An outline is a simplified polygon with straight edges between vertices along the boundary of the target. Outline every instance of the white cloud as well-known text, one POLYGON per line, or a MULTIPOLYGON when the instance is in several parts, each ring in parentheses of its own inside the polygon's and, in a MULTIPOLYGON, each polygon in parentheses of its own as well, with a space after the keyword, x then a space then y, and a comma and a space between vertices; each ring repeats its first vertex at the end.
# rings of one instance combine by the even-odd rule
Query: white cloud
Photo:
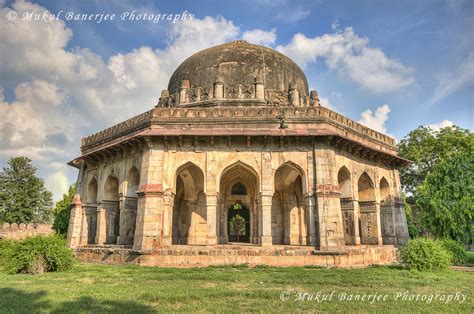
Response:
POLYGON ((275 20, 277 20, 285 23, 292 24, 296 23, 304 19, 310 15, 311 11, 301 6, 297 6, 291 5, 292 6, 287 9, 289 10, 283 10, 275 16, 275 20))
POLYGON ((374 93, 382 93, 395 91, 413 83, 414 79, 411 75, 413 70, 396 60, 387 57, 381 49, 370 47, 368 39, 355 34, 352 28, 348 27, 342 32, 337 32, 320 36, 309 38, 300 33, 294 35, 290 43, 285 46, 278 45, 276 49, 292 58, 303 67, 310 63, 315 63, 318 58, 323 58, 328 68, 348 77, 352 80, 366 89, 374 93))
POLYGON ((334 108, 331 103, 329 99, 328 98, 320 97, 320 102, 321 106, 325 107, 329 109, 334 110, 334 108))
POLYGON ((242 38, 247 41, 251 43, 269 46, 274 44, 276 40, 276 29, 274 28, 270 31, 266 31, 259 29, 244 32, 242 38))
POLYGON ((390 111, 390 107, 386 104, 379 107, 373 112, 372 110, 368 109, 361 113, 361 118, 358 122, 368 127, 380 132, 385 133, 386 131, 385 123, 388 119, 388 115, 390 111))
POLYGON ((433 103, 439 102, 448 96, 464 88, 474 86, 474 50, 472 50, 463 61, 451 70, 445 72, 439 77, 437 86, 432 99, 433 103))
POLYGON ((435 124, 430 124, 425 126, 430 128, 434 131, 438 131, 446 127, 450 127, 454 125, 455 124, 451 121, 447 120, 444 120, 439 123, 435 124))
POLYGON ((67 176, 64 170, 57 172, 53 173, 46 178, 45 183, 45 187, 50 191, 53 193, 53 198, 57 201, 61 199, 63 194, 68 192, 69 186, 69 181, 67 176))
MULTIPOLYGON (((65 163, 79 154, 80 138, 124 120, 150 109, 156 104, 162 90, 167 87, 168 80, 177 65, 194 52, 237 38, 240 34, 239 27, 221 17, 197 19, 171 24, 168 33, 167 48, 154 50, 149 47, 141 47, 130 52, 117 54, 106 60, 88 49, 78 48, 70 51, 65 48, 73 34, 61 20, 46 23, 39 21, 7 21, 6 15, 10 8, 0 9, 0 49, 2 56, 0 67, 0 113, 0 161, 5 162, 9 157, 22 155, 31 158, 39 169, 47 177, 48 186, 55 194, 56 199, 67 190, 66 186, 74 180, 73 170, 63 167, 65 163), (5 100, 3 87, 14 86, 14 99, 7 104, 5 100), (69 176, 69 183, 64 179, 69 176)), ((20 14, 24 12, 42 12, 46 9, 36 4, 21 1, 10 4, 20 14)))

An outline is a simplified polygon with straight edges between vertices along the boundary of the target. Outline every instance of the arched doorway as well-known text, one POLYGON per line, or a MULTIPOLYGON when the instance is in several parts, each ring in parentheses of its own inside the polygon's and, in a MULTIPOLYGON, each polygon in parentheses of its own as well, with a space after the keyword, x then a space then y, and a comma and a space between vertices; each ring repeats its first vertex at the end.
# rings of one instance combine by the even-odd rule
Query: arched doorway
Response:
POLYGON ((338 186, 341 193, 340 199, 340 203, 343 221, 345 244, 348 245, 352 245, 356 244, 354 238, 355 234, 354 217, 354 206, 352 194, 351 179, 351 175, 348 169, 344 166, 339 169, 338 175, 338 186))
POLYGON ((381 181, 380 182, 380 193, 381 201, 382 203, 386 202, 390 200, 390 187, 388 182, 385 177, 382 177, 381 181))
POLYGON ((104 198, 102 202, 102 205, 105 210, 105 244, 116 244, 119 233, 119 183, 118 179, 114 175, 110 175, 106 181, 104 189, 104 198))
POLYGON ((239 242, 250 243, 250 212, 247 206, 243 205, 239 202, 235 202, 228 210, 227 220, 228 222, 228 242, 239 242))
POLYGON ((92 178, 89 182, 87 189, 87 194, 85 206, 85 220, 87 233, 84 242, 88 244, 92 244, 95 243, 96 232, 97 224, 97 200, 98 186, 96 178, 92 178))
POLYGON ((358 199, 360 214, 359 227, 361 239, 361 244, 378 244, 378 217, 376 203, 374 183, 368 174, 365 172, 359 177, 358 184, 358 199))
POLYGON ((178 168, 176 175, 176 191, 173 209, 172 222, 172 244, 205 245, 208 231, 206 197, 204 193, 204 175, 201 169, 193 163, 189 162, 178 168))
POLYGON ((307 212, 303 202, 303 173, 297 166, 287 162, 276 170, 274 180, 275 192, 272 201, 272 244, 306 245, 307 241, 307 212))
POLYGON ((125 198, 124 196, 122 212, 120 214, 120 236, 117 244, 132 244, 133 242, 135 232, 136 216, 138 204, 138 197, 137 193, 140 180, 140 175, 138 170, 136 167, 132 167, 129 172, 127 177, 125 198))
POLYGON ((220 185, 218 217, 218 231, 219 243, 238 242, 255 243, 259 243, 258 208, 257 202, 258 198, 259 186, 258 176, 254 170, 249 166, 241 162, 237 162, 224 170, 221 176, 220 185))

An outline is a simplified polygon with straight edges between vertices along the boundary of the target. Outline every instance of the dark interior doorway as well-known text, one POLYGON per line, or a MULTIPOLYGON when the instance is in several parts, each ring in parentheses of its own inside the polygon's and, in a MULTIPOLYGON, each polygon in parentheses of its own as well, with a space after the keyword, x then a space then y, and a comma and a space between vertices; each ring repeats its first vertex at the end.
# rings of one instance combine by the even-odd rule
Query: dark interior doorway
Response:
POLYGON ((227 220, 228 224, 228 242, 233 242, 250 243, 250 213, 248 207, 247 207, 239 202, 235 202, 228 210, 227 220))

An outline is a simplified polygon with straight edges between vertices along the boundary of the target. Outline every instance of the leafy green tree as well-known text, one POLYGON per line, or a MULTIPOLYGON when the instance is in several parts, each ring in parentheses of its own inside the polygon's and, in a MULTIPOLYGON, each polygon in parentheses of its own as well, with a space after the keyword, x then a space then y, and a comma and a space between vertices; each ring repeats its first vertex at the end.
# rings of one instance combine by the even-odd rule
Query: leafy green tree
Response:
POLYGON ((401 169, 400 174, 401 182, 405 191, 410 196, 416 198, 416 190, 424 181, 427 176, 439 162, 457 152, 474 152, 474 134, 468 130, 460 128, 456 126, 443 128, 439 131, 435 131, 428 127, 420 126, 402 139, 398 145, 398 155, 414 162, 410 165, 401 169))
POLYGON ((44 188, 44 181, 36 176, 36 168, 32 166, 31 160, 26 157, 14 157, 8 161, 7 165, 0 174, 0 221, 8 223, 24 224, 35 223, 50 222, 52 217, 52 193, 44 188))
POLYGON ((53 228, 58 234, 66 236, 68 228, 70 215, 71 205, 72 201, 77 190, 75 184, 69 187, 68 193, 63 194, 62 200, 58 201, 55 206, 54 211, 54 219, 53 228))
POLYGON ((436 237, 449 237, 458 241, 462 241, 466 243, 472 243, 473 224, 474 214, 474 155, 472 151, 470 152, 457 152, 439 162, 426 177, 423 183, 417 189, 417 205, 422 209, 420 216, 422 222, 436 237))

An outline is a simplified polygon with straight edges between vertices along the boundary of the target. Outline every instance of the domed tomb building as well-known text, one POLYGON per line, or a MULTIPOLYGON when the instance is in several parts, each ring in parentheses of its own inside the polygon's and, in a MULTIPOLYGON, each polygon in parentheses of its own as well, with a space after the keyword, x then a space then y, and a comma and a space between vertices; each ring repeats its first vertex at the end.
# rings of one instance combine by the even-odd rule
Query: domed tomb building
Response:
POLYGON ((327 254, 346 258, 342 264, 357 265, 357 256, 373 255, 373 263, 389 262, 395 258, 395 247, 406 242, 408 235, 398 169, 409 162, 398 156, 393 138, 364 126, 320 105, 317 91, 309 91, 306 77, 298 65, 282 54, 269 48, 240 41, 234 41, 198 52, 186 60, 177 68, 153 109, 81 140, 81 156, 68 163, 79 169, 77 194, 74 199, 67 240, 80 259, 102 260, 111 255, 120 255, 114 261, 137 261, 144 264, 159 265, 192 264, 201 265, 245 262, 277 265, 282 264, 327 264, 327 254), (285 254, 293 255, 293 259, 283 260, 285 254))

